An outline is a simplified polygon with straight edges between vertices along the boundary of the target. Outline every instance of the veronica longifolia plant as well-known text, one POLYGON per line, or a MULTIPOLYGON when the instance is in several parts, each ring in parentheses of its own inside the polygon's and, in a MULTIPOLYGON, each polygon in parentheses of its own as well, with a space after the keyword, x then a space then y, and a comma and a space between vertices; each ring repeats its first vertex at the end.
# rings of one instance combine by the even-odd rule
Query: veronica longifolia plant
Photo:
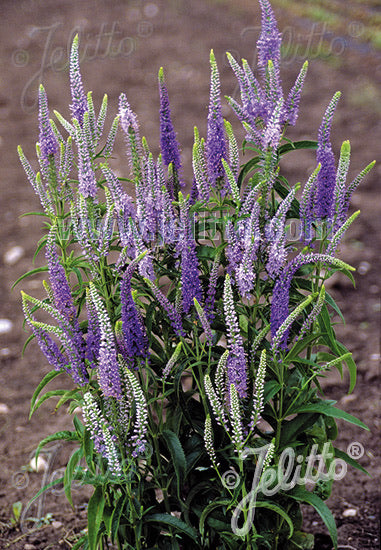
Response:
MULTIPOLYGON (((163 68, 159 72, 161 155, 154 157, 125 94, 120 95, 119 110, 105 135, 106 95, 97 114, 90 92, 86 96, 78 62, 78 37, 73 40, 70 62, 71 121, 55 112, 61 131, 50 118, 47 96, 41 84, 39 94, 38 172, 32 167, 19 146, 20 161, 41 203, 48 230, 38 250, 45 250, 48 276, 45 300, 22 293, 25 318, 51 367, 32 399, 32 413, 47 399, 39 393, 54 378, 66 372, 73 380, 73 389, 59 394, 59 405, 70 403, 70 414, 82 408, 82 416, 74 415, 74 431, 57 435, 79 442, 62 481, 71 502, 71 483, 79 479, 95 488, 88 507, 88 530, 74 547, 103 548, 109 539, 122 549, 175 548, 244 549, 253 548, 302 548, 300 503, 313 505, 325 521, 335 546, 338 540, 332 515, 324 503, 331 490, 332 476, 315 476, 312 493, 305 488, 311 480, 308 457, 324 452, 324 466, 332 473, 337 459, 355 464, 342 450, 335 449, 336 417, 364 427, 361 422, 325 400, 318 380, 330 369, 348 367, 351 392, 355 386, 356 368, 349 351, 336 339, 331 317, 340 311, 323 283, 336 271, 352 279, 352 268, 335 256, 339 242, 359 212, 347 216, 351 195, 374 163, 369 164, 350 184, 346 184, 350 155, 350 142, 344 142, 337 163, 329 135, 340 93, 336 93, 325 112, 316 141, 291 142, 285 139, 286 126, 295 124, 308 63, 303 65, 292 89, 285 95, 281 82, 280 63, 281 36, 269 1, 261 0, 262 30, 258 42, 258 68, 227 56, 239 84, 240 99, 226 98, 245 129, 244 158, 240 160, 238 143, 230 123, 222 118, 220 80, 216 57, 211 53, 211 86, 206 140, 196 128, 192 163, 194 174, 191 196, 186 192, 180 149, 173 123, 163 68), (316 150, 316 169, 301 190, 279 174, 279 159, 302 149, 316 150), (117 178, 110 159, 118 128, 125 140, 130 180, 117 178), (301 240, 288 243, 287 228, 290 218, 300 220, 301 240)), ((51 440, 50 436, 39 444, 38 451, 51 440)))

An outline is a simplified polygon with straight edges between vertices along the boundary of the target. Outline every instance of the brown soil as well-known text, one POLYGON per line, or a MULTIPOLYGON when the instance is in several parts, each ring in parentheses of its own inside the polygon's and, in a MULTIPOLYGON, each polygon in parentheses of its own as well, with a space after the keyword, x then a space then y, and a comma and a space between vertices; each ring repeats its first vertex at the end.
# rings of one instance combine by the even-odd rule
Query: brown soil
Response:
MULTIPOLYGON (((164 65, 174 119, 182 145, 184 165, 190 166, 193 127, 195 123, 205 135, 208 95, 209 51, 213 46, 219 66, 225 95, 234 93, 235 83, 223 55, 227 50, 254 63, 259 21, 257 2, 245 0, 210 1, 200 0, 144 0, 62 1, 59 6, 55 0, 1 0, 0 110, 2 163, 0 169, 1 201, 0 316, 13 322, 11 333, 0 334, 0 403, 6 404, 10 412, 0 414, 1 448, 0 490, 0 548, 60 549, 72 547, 75 534, 85 527, 87 491, 77 488, 74 492, 75 509, 71 510, 61 491, 50 492, 28 510, 27 503, 39 488, 65 464, 70 448, 52 446, 44 458, 50 465, 46 474, 29 472, 24 469, 40 440, 55 431, 72 427, 63 409, 54 415, 53 405, 46 403, 28 422, 28 412, 31 394, 49 367, 33 342, 22 359, 22 347, 27 335, 23 330, 19 289, 38 295, 41 278, 28 279, 11 292, 11 284, 30 267, 36 244, 42 234, 40 217, 20 217, 23 213, 38 209, 38 202, 27 182, 17 158, 16 146, 21 143, 26 154, 33 160, 38 131, 35 106, 38 82, 43 81, 48 94, 50 107, 68 116, 69 96, 67 62, 67 49, 75 32, 80 31, 81 47, 87 49, 81 68, 87 89, 92 89, 95 104, 99 105, 104 91, 109 94, 110 112, 116 112, 118 93, 125 91, 133 108, 139 114, 142 130, 154 150, 158 143, 158 105, 156 77, 159 66, 164 65), (22 523, 11 526, 12 504, 21 501, 25 512, 22 523), (17 244, 23 248, 23 256, 11 266, 3 255, 17 244), (45 518, 41 529, 27 531, 37 523, 25 519, 30 516, 45 518)), ((344 396, 349 381, 333 374, 324 382, 327 396, 338 400, 343 409, 363 420, 370 428, 369 433, 340 422, 337 446, 344 451, 353 442, 360 442, 365 452, 359 462, 370 472, 371 478, 351 468, 344 479, 337 482, 329 502, 337 522, 341 547, 360 550, 379 547, 378 510, 380 429, 379 410, 380 247, 381 219, 378 208, 380 167, 376 167, 355 195, 352 206, 363 212, 342 246, 342 258, 358 268, 355 290, 342 277, 332 283, 331 290, 343 311, 348 324, 336 326, 342 341, 353 353, 358 366, 358 383, 352 395, 344 396), (356 516, 345 516, 348 509, 354 509, 356 516)), ((305 19, 292 19, 287 8, 276 8, 280 28, 286 32, 289 46, 283 65, 283 81, 286 89, 290 87, 305 56, 311 59, 299 123, 291 133, 294 138, 315 138, 323 111, 337 89, 344 93, 335 117, 333 140, 336 152, 344 139, 350 139, 353 151, 350 177, 378 156, 381 139, 380 99, 381 56, 361 40, 363 27, 347 19, 344 1, 341 16, 346 35, 332 35, 329 24, 311 22, 305 19)), ((314 166, 314 155, 307 154, 295 165, 291 155, 284 167, 291 181, 305 181, 314 166)), ((307 511, 304 528, 316 534, 316 549, 332 548, 318 514, 307 511)), ((113 164, 126 172, 123 142, 119 139, 113 164)), ((232 114, 226 109, 225 115, 233 120, 232 114)))

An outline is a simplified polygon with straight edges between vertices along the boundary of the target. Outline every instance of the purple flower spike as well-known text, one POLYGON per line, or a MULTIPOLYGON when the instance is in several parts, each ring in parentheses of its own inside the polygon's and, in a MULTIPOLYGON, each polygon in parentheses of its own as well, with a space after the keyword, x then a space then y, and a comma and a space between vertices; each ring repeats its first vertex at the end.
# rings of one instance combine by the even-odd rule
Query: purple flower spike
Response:
POLYGON ((287 122, 292 125, 295 125, 298 117, 301 94, 308 66, 308 62, 306 61, 303 66, 293 86, 285 103, 284 110, 284 122, 287 122))
POLYGON ((86 301, 86 306, 88 321, 87 335, 86 348, 86 357, 94 367, 94 362, 98 361, 101 335, 99 322, 96 310, 91 298, 90 294, 87 290, 86 301))
POLYGON ((257 253, 261 240, 260 228, 259 221, 260 207, 258 203, 256 203, 252 211, 250 218, 246 224, 243 242, 243 257, 236 270, 236 278, 238 287, 241 295, 250 298, 256 277, 254 266, 254 262, 257 257, 257 253))
POLYGON ((132 262, 127 269, 122 279, 120 291, 122 323, 122 331, 124 339, 123 351, 129 360, 135 357, 147 357, 148 343, 144 325, 138 311, 132 296, 131 281, 133 274, 137 266, 137 262, 132 262))
POLYGON ((208 166, 208 171, 211 184, 215 184, 218 178, 223 178, 225 173, 222 163, 222 159, 227 157, 226 148, 226 144, 224 132, 224 125, 221 108, 220 87, 220 81, 219 74, 213 50, 212 49, 210 54, 211 72, 210 98, 207 133, 207 141, 206 145, 208 166))
MULTIPOLYGON (((305 255, 299 254, 284 267, 277 280, 274 286, 270 321, 272 339, 274 339, 278 330, 289 315, 289 296, 292 279, 297 270, 304 265, 309 263, 324 262, 329 263, 340 262, 331 256, 324 254, 318 254, 312 253, 305 255)), ((283 334, 279 347, 281 349, 287 349, 287 344, 289 328, 283 334)))
POLYGON ((195 243, 192 232, 191 225, 191 219, 189 213, 189 201, 184 200, 183 196, 179 192, 180 212, 180 231, 178 249, 181 255, 181 279, 183 303, 183 311, 187 314, 193 305, 193 299, 196 298, 200 303, 202 300, 202 292, 199 277, 198 259, 196 254, 195 243))
MULTIPOLYGON (((163 68, 161 67, 158 74, 160 101, 160 137, 161 151, 164 164, 167 166, 172 163, 178 177, 181 172, 181 164, 179 148, 176 135, 171 118, 171 113, 168 93, 164 78, 163 68)), ((184 187, 184 183, 178 178, 179 187, 184 187)))
POLYGON ((257 43, 258 53, 258 64, 264 73, 266 73, 269 61, 272 60, 276 72, 279 73, 280 56, 281 38, 281 34, 278 29, 274 13, 268 0, 259 0, 262 12, 261 27, 261 33, 257 43))
POLYGON ((121 383, 119 369, 116 352, 116 345, 114 335, 112 330, 111 323, 105 308, 93 284, 90 282, 90 294, 96 310, 100 326, 101 338, 100 342, 98 370, 99 384, 104 396, 109 397, 121 398, 121 383))
POLYGON ((321 167, 319 164, 308 180, 303 191, 300 203, 300 212, 301 228, 302 234, 305 244, 309 244, 313 237, 313 230, 312 225, 315 219, 315 211, 317 184, 317 176, 321 167))
POLYGON ((319 130, 318 137, 317 162, 321 164, 321 168, 318 175, 317 184, 317 194, 316 215, 318 219, 326 218, 331 215, 336 177, 335 159, 330 140, 330 136, 332 120, 337 103, 340 97, 340 92, 336 92, 331 101, 325 113, 319 130))
POLYGON ((45 164, 49 164, 50 158, 58 152, 59 148, 58 143, 51 126, 49 119, 49 112, 47 98, 44 88, 41 84, 39 90, 39 140, 42 158, 45 164))
POLYGON ((79 122, 74 119, 74 124, 76 131, 76 137, 78 149, 79 164, 78 165, 79 189, 80 192, 85 198, 90 197, 95 198, 97 191, 97 184, 93 168, 86 136, 80 126, 79 122))
POLYGON ((72 115, 79 123, 82 126, 84 114, 88 109, 88 105, 83 86, 79 65, 79 58, 78 47, 79 39, 77 34, 74 38, 72 45, 70 59, 70 72, 71 94, 72 98, 71 111, 72 115))
POLYGON ((57 371, 63 369, 69 372, 69 362, 61 352, 58 346, 48 333, 41 328, 31 325, 32 329, 41 350, 44 354, 48 361, 57 371))
POLYGON ((172 327, 176 333, 178 337, 184 336, 184 332, 182 326, 182 321, 180 315, 174 306, 155 284, 150 280, 146 278, 145 281, 152 291, 154 296, 166 313, 170 321, 172 327))
POLYGON ((84 368, 84 362, 86 351, 85 344, 76 314, 76 310, 74 306, 70 287, 64 269, 59 260, 54 241, 54 230, 52 230, 49 235, 46 247, 46 258, 47 258, 50 280, 55 306, 65 321, 60 324, 66 336, 69 348, 75 350, 71 357, 73 372, 77 371, 79 377, 86 378, 86 372, 84 368))
POLYGON ((66 276, 64 268, 60 263, 54 241, 55 239, 55 234, 54 230, 51 230, 48 237, 46 248, 46 260, 47 258, 51 286, 55 305, 57 309, 70 324, 76 317, 76 311, 74 306, 70 288, 66 276))

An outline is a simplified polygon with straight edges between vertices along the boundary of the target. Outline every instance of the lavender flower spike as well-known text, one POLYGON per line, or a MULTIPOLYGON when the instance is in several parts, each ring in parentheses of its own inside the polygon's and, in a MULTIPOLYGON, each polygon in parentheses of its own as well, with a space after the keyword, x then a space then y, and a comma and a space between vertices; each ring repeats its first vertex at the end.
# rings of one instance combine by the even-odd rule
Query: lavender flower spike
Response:
POLYGON ((89 149, 85 133, 83 131, 78 121, 74 118, 73 122, 76 132, 76 140, 78 149, 79 163, 78 169, 79 185, 79 191, 85 198, 90 197, 95 198, 97 191, 97 184, 90 156, 89 149))
POLYGON ((95 449, 107 459, 109 469, 112 474, 118 477, 122 475, 122 471, 113 437, 110 432, 110 429, 95 400, 91 393, 87 392, 84 396, 83 410, 84 414, 86 427, 90 432, 91 438, 94 442, 95 449))
POLYGON ((164 72, 161 66, 158 76, 160 100, 160 140, 162 157, 165 165, 168 166, 172 163, 180 187, 186 185, 179 179, 179 175, 181 172, 181 162, 178 142, 176 136, 171 117, 171 113, 168 93, 164 78, 164 72))
POLYGON ((180 231, 178 249, 181 255, 181 281, 183 301, 183 311, 187 314, 193 305, 193 299, 196 298, 200 303, 202 300, 202 292, 199 277, 199 270, 194 238, 193 237, 191 226, 191 220, 189 212, 189 200, 185 200, 181 192, 179 193, 180 213, 180 231))
POLYGON ((86 349, 86 357, 90 363, 94 366, 94 362, 98 360, 101 336, 99 322, 96 310, 91 298, 90 292, 86 288, 86 307, 88 322, 87 332, 86 349))
POLYGON ((61 352, 57 344, 48 333, 47 331, 40 326, 36 326, 35 321, 28 307, 25 293, 22 292, 22 302, 25 319, 32 329, 41 350, 51 366, 58 370, 64 369, 69 370, 69 361, 61 352))
POLYGON ((268 0, 259 0, 262 12, 261 27, 261 33, 257 43, 258 53, 258 64, 261 68, 267 70, 268 62, 270 60, 277 66, 279 66, 280 60, 281 34, 278 29, 277 24, 273 10, 268 0))
POLYGON ((99 361, 98 370, 99 384, 105 397, 110 397, 121 398, 121 383, 116 353, 116 347, 114 335, 112 329, 110 320, 101 299, 97 292, 93 283, 90 283, 90 295, 96 309, 100 325, 101 337, 99 353, 99 361))
POLYGON ((282 97, 282 93, 280 79, 280 60, 281 34, 278 29, 274 13, 268 0, 259 0, 262 12, 261 27, 261 33, 257 43, 258 55, 258 65, 267 82, 268 89, 267 94, 271 99, 277 101, 282 97))
POLYGON ((318 219, 326 218, 331 215, 336 176, 335 163, 335 159, 330 140, 330 134, 333 115, 341 93, 336 91, 325 113, 319 130, 318 137, 317 162, 321 164, 321 168, 318 175, 317 186, 317 196, 316 215, 318 219))
POLYGON ((72 115, 79 123, 82 127, 84 113, 89 110, 83 86, 79 65, 79 55, 78 51, 79 39, 78 34, 73 39, 70 58, 70 72, 71 94, 72 98, 71 111, 72 115))
POLYGON ((156 299, 167 314, 171 324, 176 333, 179 337, 185 335, 182 327, 182 321, 180 315, 176 310, 172 303, 168 299, 161 291, 156 285, 156 284, 149 279, 145 278, 144 280, 151 289, 156 299))
POLYGON ((350 162, 350 141, 344 141, 341 148, 340 156, 336 176, 336 181, 334 191, 334 199, 331 212, 330 219, 333 223, 333 230, 335 231, 344 223, 346 214, 345 207, 346 180, 350 162))
POLYGON ((135 182, 138 187, 137 192, 139 191, 139 183, 142 179, 141 172, 141 149, 139 127, 137 116, 132 110, 126 98, 125 94, 121 94, 119 100, 119 112, 122 129, 125 134, 130 167, 135 179, 135 182))
POLYGON ((49 119, 49 114, 47 98, 44 88, 41 83, 39 90, 39 141, 41 152, 41 156, 45 164, 48 165, 50 161, 59 150, 59 146, 51 126, 49 119))
MULTIPOLYGON (((289 296, 292 279, 297 270, 304 265, 313 262, 323 262, 340 267, 344 267, 352 271, 354 269, 340 260, 326 254, 317 254, 313 253, 305 255, 299 254, 287 265, 283 269, 275 283, 273 291, 273 297, 271 305, 271 316, 270 320, 272 340, 276 337, 277 332, 289 315, 289 296)), ((278 346, 279 349, 287 349, 288 329, 287 328, 283 333, 278 346)))
POLYGON ((211 183, 215 184, 218 178, 223 178, 225 173, 222 164, 222 159, 226 157, 226 143, 224 133, 224 123, 221 109, 220 86, 220 81, 219 74, 213 50, 212 49, 210 54, 211 72, 210 98, 207 133, 207 140, 206 147, 207 151, 208 171, 211 183))
POLYGON ((290 92, 284 106, 284 122, 287 122, 292 125, 295 125, 298 117, 300 99, 302 90, 308 67, 308 60, 303 65, 293 87, 290 92))
POLYGON ((319 163, 317 167, 309 178, 304 188, 300 201, 300 227, 305 244, 310 243, 313 237, 312 232, 312 224, 315 218, 315 209, 317 186, 317 177, 321 167, 319 163))
POLYGON ((194 298, 194 304, 202 326, 203 327, 208 345, 212 345, 213 337, 212 331, 204 310, 197 300, 198 299, 194 298))
POLYGON ((128 267, 122 279, 120 291, 122 323, 122 328, 124 340, 124 344, 123 349, 130 363, 134 357, 147 357, 148 343, 144 325, 135 304, 132 296, 131 281, 134 272, 137 266, 137 262, 133 261, 128 267))
POLYGON ((225 280, 223 301, 224 307, 225 318, 227 329, 227 334, 228 348, 230 352, 227 366, 229 385, 234 385, 238 393, 239 397, 246 397, 247 391, 247 384, 246 361, 242 338, 239 327, 237 315, 234 306, 233 294, 229 275, 227 273, 225 280))
POLYGON ((53 227, 48 236, 46 248, 46 257, 49 271, 51 287, 55 305, 59 313, 71 324, 76 317, 76 311, 74 306, 70 288, 63 266, 60 264, 55 244, 55 231, 53 227))
POLYGON ((135 422, 134 433, 131 438, 133 441, 134 449, 132 453, 132 457, 136 457, 145 451, 146 443, 146 438, 148 419, 148 415, 147 404, 142 389, 138 380, 134 373, 126 368, 125 372, 127 376, 135 402, 136 412, 136 418, 135 422))

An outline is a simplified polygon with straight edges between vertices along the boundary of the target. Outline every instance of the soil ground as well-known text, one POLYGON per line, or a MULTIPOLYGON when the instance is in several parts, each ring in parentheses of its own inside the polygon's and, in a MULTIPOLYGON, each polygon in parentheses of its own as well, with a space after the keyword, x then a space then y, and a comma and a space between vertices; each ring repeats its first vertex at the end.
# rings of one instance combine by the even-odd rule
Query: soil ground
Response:
MULTIPOLYGON (((28 421, 30 397, 49 366, 33 342, 22 359, 22 348, 27 336, 23 328, 19 289, 38 295, 41 278, 27 279, 12 292, 11 285, 23 273, 31 268, 36 244, 42 234, 40 218, 19 216, 39 208, 37 199, 27 182, 17 158, 16 147, 21 143, 29 159, 34 159, 34 146, 38 133, 36 110, 37 85, 42 81, 48 93, 50 107, 68 116, 69 99, 67 52, 74 34, 79 31, 82 55, 82 71, 86 88, 93 90, 94 104, 99 105, 104 92, 108 93, 111 113, 116 113, 118 93, 124 91, 140 120, 142 131, 154 151, 158 143, 158 103, 156 79, 158 68, 164 65, 174 119, 182 147, 184 166, 190 166, 194 124, 205 135, 209 79, 209 50, 214 48, 221 74, 223 94, 235 94, 235 83, 223 53, 228 50, 237 58, 244 57, 255 67, 255 47, 259 26, 259 11, 256 1, 154 0, 61 1, 59 5, 55 0, 2 0, 0 7, 0 145, 2 156, 0 171, 1 200, 0 207, 0 285, 1 291, 0 318, 12 321, 12 331, 0 334, 0 402, 7 407, 0 415, 0 549, 71 549, 76 534, 85 527, 86 491, 75 489, 74 511, 59 491, 49 493, 28 510, 27 503, 43 483, 57 475, 70 454, 70 447, 52 447, 44 457, 48 464, 46 473, 29 472, 25 469, 39 441, 57 430, 71 428, 64 409, 55 414, 52 405, 46 404, 28 421), (12 521, 12 508, 15 502, 22 502, 22 521, 12 521), (30 517, 42 518, 42 527, 34 531, 30 517), (20 247, 19 257, 6 255, 16 246, 20 247)), ((361 209, 361 215, 341 248, 342 258, 357 268, 355 290, 346 280, 339 278, 332 281, 331 290, 343 311, 347 325, 338 324, 337 331, 345 345, 352 351, 358 366, 358 383, 353 393, 347 397, 348 380, 332 374, 324 383, 326 396, 337 400, 342 408, 363 420, 369 427, 369 433, 340 422, 337 446, 344 451, 356 441, 365 451, 359 462, 370 472, 371 478, 351 468, 344 479, 337 482, 329 504, 337 521, 340 547, 359 550, 379 548, 380 420, 379 416, 380 257, 381 216, 379 211, 381 167, 377 165, 353 197, 353 209, 361 209)), ((282 75, 285 89, 290 88, 304 59, 311 59, 303 96, 299 121, 288 137, 314 139, 325 108, 336 89, 344 92, 335 116, 332 138, 336 153, 344 139, 352 141, 351 179, 368 163, 380 157, 381 129, 381 55, 366 41, 367 10, 360 1, 334 2, 340 25, 334 26, 331 20, 311 20, 298 15, 298 2, 276 2, 276 13, 285 41, 282 75)), ((314 167, 314 155, 309 153, 295 164, 291 156, 283 168, 290 180, 304 182, 314 167)), ((331 549, 324 526, 317 515, 308 510, 303 528, 316 534, 316 549, 331 549)), ((118 139, 114 167, 125 173, 127 168, 123 142, 118 139)), ((380 15, 377 3, 372 3, 372 17, 380 15)), ((233 121, 233 114, 226 108, 223 114, 233 121)), ((36 265, 43 263, 43 258, 37 258, 36 265)))

